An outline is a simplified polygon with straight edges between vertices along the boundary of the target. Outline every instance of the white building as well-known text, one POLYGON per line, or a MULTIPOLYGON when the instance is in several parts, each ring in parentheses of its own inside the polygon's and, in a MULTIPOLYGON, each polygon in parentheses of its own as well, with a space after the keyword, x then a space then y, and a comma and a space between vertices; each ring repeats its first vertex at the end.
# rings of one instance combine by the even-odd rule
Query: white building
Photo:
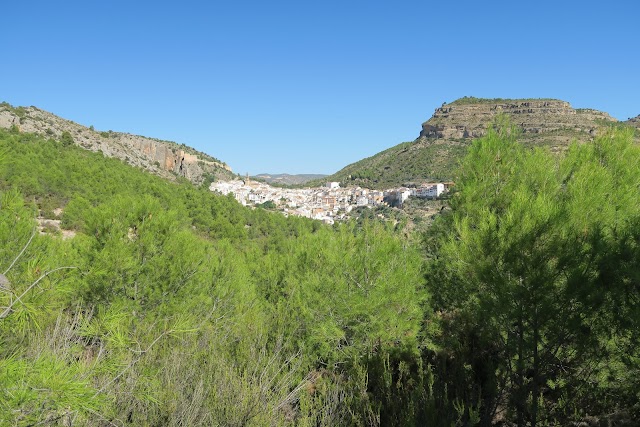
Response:
POLYGON ((426 198, 436 198, 440 196, 445 191, 445 187, 443 183, 431 183, 427 184, 424 184, 420 187, 416 189, 415 194, 417 197, 426 198))
POLYGON ((369 201, 367 197, 365 196, 359 196, 356 200, 356 205, 360 207, 360 206, 364 206, 368 205, 369 201))
POLYGON ((336 189, 340 188, 339 182, 327 182, 326 185, 327 188, 332 189, 336 189))

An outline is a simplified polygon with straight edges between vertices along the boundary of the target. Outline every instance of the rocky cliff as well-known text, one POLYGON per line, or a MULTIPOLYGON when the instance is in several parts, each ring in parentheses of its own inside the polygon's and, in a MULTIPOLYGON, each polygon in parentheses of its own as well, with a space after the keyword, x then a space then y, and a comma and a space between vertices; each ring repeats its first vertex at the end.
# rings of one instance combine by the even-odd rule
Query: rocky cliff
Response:
POLYGON ((550 99, 511 100, 495 99, 462 98, 449 104, 445 104, 436 110, 433 115, 427 122, 423 123, 419 138, 426 139, 439 139, 452 140, 482 137, 486 132, 487 126, 498 114, 504 114, 510 117, 511 121, 520 129, 524 138, 543 135, 558 142, 569 141, 573 136, 580 140, 590 139, 597 133, 597 129, 607 122, 617 122, 609 114, 591 109, 574 109, 568 102, 550 99), (553 135, 559 133, 563 135, 553 135))
POLYGON ((199 152, 183 144, 114 131, 100 132, 34 107, 14 107, 4 102, 0 106, 0 128, 13 128, 23 132, 35 133, 51 138, 71 142, 91 151, 100 151, 106 156, 118 158, 134 166, 140 167, 158 175, 171 179, 181 175, 198 185, 210 174, 218 178, 230 178, 233 174, 231 169, 224 163, 204 153, 199 152))
POLYGON ((454 178, 455 167, 473 140, 484 135, 492 120, 499 114, 507 115, 521 131, 520 141, 527 146, 547 146, 553 151, 563 151, 571 141, 586 142, 591 141, 602 127, 617 122, 609 114, 591 109, 574 109, 568 102, 551 99, 485 99, 465 97, 437 108, 431 118, 422 124, 422 129, 416 141, 403 143, 348 166, 326 179, 349 185, 359 185, 371 188, 386 188, 430 180, 448 180, 454 178))

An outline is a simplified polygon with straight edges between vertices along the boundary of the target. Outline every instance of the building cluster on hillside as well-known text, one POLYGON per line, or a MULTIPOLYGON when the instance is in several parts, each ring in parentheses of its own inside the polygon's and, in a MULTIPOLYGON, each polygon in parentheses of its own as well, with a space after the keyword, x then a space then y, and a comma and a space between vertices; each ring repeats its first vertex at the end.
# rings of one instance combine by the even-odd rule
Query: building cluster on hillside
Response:
POLYGON ((444 194, 448 193, 453 186, 453 182, 439 182, 437 183, 424 183, 419 186, 411 187, 404 187, 386 190, 384 200, 389 206, 401 207, 406 200, 410 197, 424 198, 429 199, 435 199, 439 198, 444 194))
POLYGON ((350 212, 356 207, 372 207, 384 204, 400 207, 406 199, 411 196, 423 198, 437 198, 449 190, 452 183, 425 183, 418 187, 408 188, 403 187, 381 191, 357 187, 341 188, 338 182, 329 182, 323 187, 299 189, 292 189, 273 187, 265 183, 248 179, 242 180, 212 182, 209 190, 218 192, 224 195, 232 194, 238 202, 244 205, 254 206, 270 202, 286 215, 296 215, 321 220, 329 223, 348 218, 350 212))

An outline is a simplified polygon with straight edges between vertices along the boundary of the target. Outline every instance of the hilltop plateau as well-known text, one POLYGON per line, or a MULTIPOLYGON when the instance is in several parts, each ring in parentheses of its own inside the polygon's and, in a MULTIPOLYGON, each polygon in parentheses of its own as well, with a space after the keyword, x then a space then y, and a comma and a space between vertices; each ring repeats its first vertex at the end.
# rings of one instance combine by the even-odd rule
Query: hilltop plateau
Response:
MULTIPOLYGON (((377 189, 427 180, 452 180, 455 167, 473 140, 484 135, 489 124, 499 114, 505 114, 522 132, 520 139, 527 146, 548 146, 553 151, 563 151, 571 141, 587 142, 593 140, 601 127, 613 124, 618 121, 607 113, 591 109, 575 109, 568 102, 552 99, 486 99, 466 97, 445 104, 436 109, 432 117, 422 124, 422 130, 416 140, 403 143, 347 166, 325 179, 377 189)), ((637 117, 626 123, 632 124, 640 122, 637 117)))
POLYGON ((179 175, 198 185, 210 178, 231 179, 234 175, 229 166, 217 159, 183 144, 109 130, 101 132, 65 119, 35 107, 15 107, 3 102, 0 106, 0 128, 15 129, 21 132, 27 132, 62 141, 69 144, 74 143, 90 151, 101 152, 106 156, 120 159, 131 165, 139 167, 162 177, 172 179, 179 175))

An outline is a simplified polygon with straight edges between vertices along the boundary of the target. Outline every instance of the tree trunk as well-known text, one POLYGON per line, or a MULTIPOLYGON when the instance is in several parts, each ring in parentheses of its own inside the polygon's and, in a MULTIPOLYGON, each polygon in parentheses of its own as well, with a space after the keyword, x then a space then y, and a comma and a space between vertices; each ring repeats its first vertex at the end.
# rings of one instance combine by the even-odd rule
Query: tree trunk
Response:
POLYGON ((516 408, 516 423, 518 427, 525 427, 524 410, 525 406, 526 396, 524 392, 524 333, 523 315, 522 305, 520 305, 520 311, 517 323, 518 344, 517 346, 518 358, 516 370, 516 400, 515 404, 516 408))
POLYGON ((539 336, 538 312, 536 307, 534 311, 533 324, 533 359, 532 398, 531 421, 531 426, 536 427, 537 422, 539 383, 539 362, 538 345, 540 337, 539 336))

